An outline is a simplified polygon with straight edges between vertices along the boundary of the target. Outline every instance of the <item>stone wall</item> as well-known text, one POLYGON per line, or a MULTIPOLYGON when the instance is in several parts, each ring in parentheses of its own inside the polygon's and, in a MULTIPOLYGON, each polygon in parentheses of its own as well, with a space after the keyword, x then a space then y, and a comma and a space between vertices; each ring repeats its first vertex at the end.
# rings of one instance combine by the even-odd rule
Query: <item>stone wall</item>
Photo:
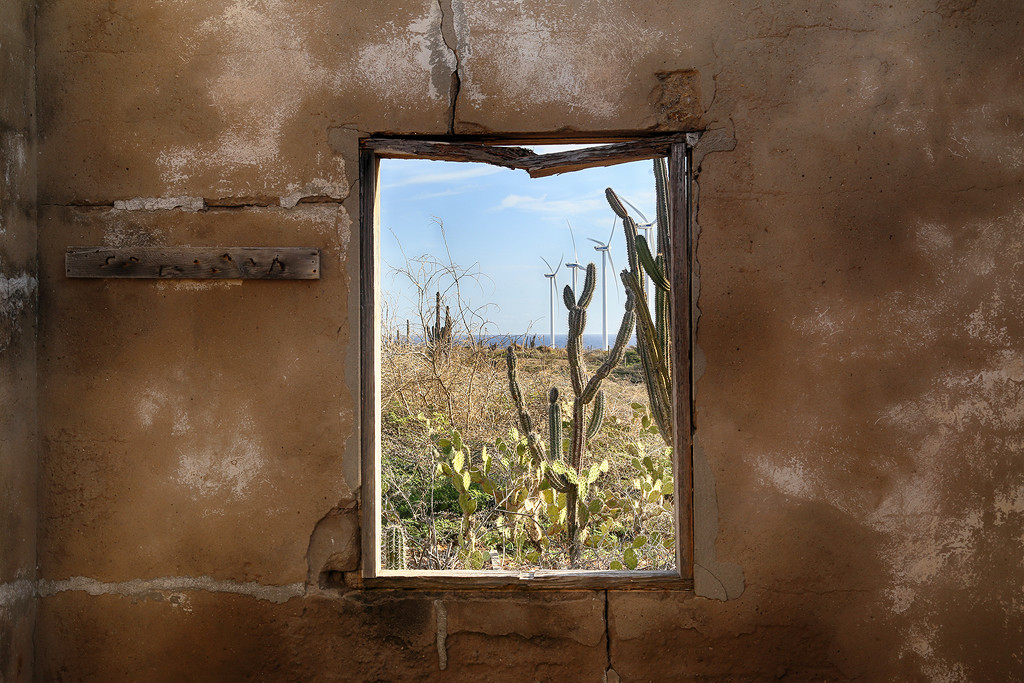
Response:
MULTIPOLYGON (((563 1, 326 3, 313 0, 177 2, 46 0, 38 6, 40 348, 40 525, 36 676, 43 680, 495 680, 886 679, 991 680, 1021 674, 1024 655, 1022 585, 1024 498, 1021 319, 1024 120, 1022 10, 1011 0, 917 0, 892 4, 829 2, 692 3, 563 1), (357 138, 365 133, 584 133, 689 129, 709 130, 698 152, 699 294, 697 425, 698 594, 665 592, 455 593, 322 589, 316 582, 330 543, 350 544, 359 488, 357 138), (323 249, 323 278, 309 282, 67 280, 64 249, 80 245, 310 245, 323 249)), ((4 257, 4 277, 31 272, 32 248, 4 257)))
POLYGON ((31 678, 33 629, 35 606, 37 449, 36 418, 36 319, 37 315, 36 214, 34 4, 27 0, 19 0, 0 4, 0 681, 22 681, 31 678))

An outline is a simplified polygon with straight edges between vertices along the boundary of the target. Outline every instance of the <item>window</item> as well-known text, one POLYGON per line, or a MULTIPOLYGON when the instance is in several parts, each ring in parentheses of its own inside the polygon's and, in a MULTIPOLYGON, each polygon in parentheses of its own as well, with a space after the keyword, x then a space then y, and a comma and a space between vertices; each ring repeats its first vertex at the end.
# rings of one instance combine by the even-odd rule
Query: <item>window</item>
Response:
MULTIPOLYGON (((360 161, 362 486, 362 566, 365 585, 432 588, 470 588, 490 586, 601 588, 692 587, 692 428, 690 150, 698 135, 692 133, 624 141, 588 140, 589 145, 546 153, 500 141, 369 138, 362 140, 360 161), (380 218, 396 195, 383 170, 404 160, 427 160, 501 168, 539 178, 662 158, 660 237, 635 241, 637 218, 656 215, 612 196, 606 210, 632 255, 623 277, 622 321, 609 314, 608 296, 596 296, 599 268, 583 266, 584 258, 562 259, 549 275, 552 299, 536 302, 538 329, 497 323, 463 291, 489 276, 473 259, 456 258, 448 248, 421 256, 416 249, 395 251, 409 237, 392 233, 380 218), (628 385, 630 376, 644 378, 640 397, 609 410, 601 386, 628 385), (459 409, 474 382, 486 384, 488 405, 502 404, 481 418, 459 409), (600 336, 609 349, 586 350, 582 335, 608 317, 600 336), (403 397, 409 373, 421 371, 424 390, 403 397), (555 316, 567 321, 565 349, 560 349, 553 327, 555 316), (646 528, 645 514, 652 504, 663 528, 646 528), (567 281, 577 280, 557 294, 553 279, 560 268, 567 281), (562 375, 559 383, 544 375, 554 365, 562 375), (399 255, 382 261, 382 245, 399 255), (666 292, 660 311, 654 302, 658 291, 666 292), (399 309, 404 286, 410 308, 399 309), (659 444, 648 452, 641 439, 659 444), (649 379, 661 369, 661 385, 649 379)), ((492 234, 489 243, 508 261, 517 261, 514 251, 501 246, 512 235, 492 234)), ((475 230, 496 232, 493 216, 481 215, 475 230)), ((558 254, 539 244, 537 254, 552 263, 558 254)), ((506 205, 528 200, 525 195, 508 195, 506 205)), ((528 273, 534 292, 539 279, 536 267, 528 273)), ((432 226, 444 237, 444 215, 432 226)), ((593 240, 599 252, 613 240, 593 240)))

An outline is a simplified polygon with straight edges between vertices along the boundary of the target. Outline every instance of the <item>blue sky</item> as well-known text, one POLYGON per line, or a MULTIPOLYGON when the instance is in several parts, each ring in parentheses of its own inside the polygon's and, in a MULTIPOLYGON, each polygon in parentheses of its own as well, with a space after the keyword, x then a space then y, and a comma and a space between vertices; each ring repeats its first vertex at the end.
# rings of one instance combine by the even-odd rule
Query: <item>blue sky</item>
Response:
MULTIPOLYGON (((549 280, 543 276, 548 271, 541 256, 555 266, 559 263, 555 308, 555 334, 565 334, 567 313, 561 301, 561 289, 572 282, 571 270, 564 265, 573 260, 572 230, 580 263, 594 262, 598 267, 598 290, 588 312, 587 334, 601 333, 601 255, 587 238, 607 241, 615 217, 604 199, 604 189, 610 186, 653 220, 655 193, 651 161, 644 161, 579 171, 533 180, 523 171, 504 169, 490 165, 432 161, 382 159, 380 170, 381 273, 385 312, 404 330, 405 318, 412 318, 415 335, 417 317, 415 289, 404 276, 395 273, 408 259, 431 253, 447 261, 439 223, 443 223, 452 262, 481 275, 463 280, 462 294, 473 308, 487 304, 483 316, 490 321, 489 334, 522 334, 529 330, 545 340, 549 329, 549 280)), ((624 296, 616 274, 627 265, 621 221, 616 221, 610 249, 615 270, 608 266, 608 329, 613 335, 621 319, 624 296)), ((538 152, 561 150, 566 147, 535 147, 538 152)))

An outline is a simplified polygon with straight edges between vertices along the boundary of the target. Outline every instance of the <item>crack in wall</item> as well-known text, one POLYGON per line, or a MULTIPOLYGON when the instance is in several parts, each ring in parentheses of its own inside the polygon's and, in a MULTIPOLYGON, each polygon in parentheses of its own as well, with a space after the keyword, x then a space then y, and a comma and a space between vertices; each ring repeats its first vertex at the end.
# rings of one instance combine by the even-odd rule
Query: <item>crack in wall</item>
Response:
POLYGON ((603 677, 603 683, 618 682, 619 678, 612 665, 611 642, 609 619, 609 592, 607 589, 603 591, 604 595, 604 623, 606 651, 606 668, 603 677))
POLYGON ((154 592, 200 591, 241 595, 278 604, 305 595, 306 587, 304 582, 280 585, 220 580, 207 576, 192 577, 188 576, 173 576, 148 579, 136 579, 120 582, 105 582, 86 577, 78 576, 62 580, 19 581, 0 585, 0 607, 7 606, 18 601, 35 597, 44 598, 66 592, 81 591, 93 596, 114 595, 136 598, 148 598, 154 592))
POLYGON ((460 74, 461 60, 458 49, 458 37, 455 26, 453 0, 438 0, 438 4, 441 14, 441 23, 440 30, 442 39, 445 45, 452 54, 455 61, 455 66, 451 74, 451 81, 449 89, 449 104, 448 133, 454 135, 458 101, 461 88, 461 78, 460 74))
MULTIPOLYGON (((718 560, 716 546, 718 534, 718 502, 714 473, 701 444, 699 425, 695 424, 692 454, 693 458, 694 572, 694 592, 697 596, 725 601, 738 597, 745 590, 745 577, 741 566, 718 560)), ((710 130, 704 133, 692 150, 691 167, 693 173, 691 202, 692 228, 692 267, 693 299, 692 306, 693 344, 691 352, 692 386, 696 387, 706 368, 706 359, 698 341, 701 316, 700 298, 701 294, 701 267, 698 252, 701 233, 700 212, 700 175, 704 159, 710 154, 733 151, 737 144, 731 117, 728 128, 710 130)), ((697 400, 695 391, 691 400, 697 400)))

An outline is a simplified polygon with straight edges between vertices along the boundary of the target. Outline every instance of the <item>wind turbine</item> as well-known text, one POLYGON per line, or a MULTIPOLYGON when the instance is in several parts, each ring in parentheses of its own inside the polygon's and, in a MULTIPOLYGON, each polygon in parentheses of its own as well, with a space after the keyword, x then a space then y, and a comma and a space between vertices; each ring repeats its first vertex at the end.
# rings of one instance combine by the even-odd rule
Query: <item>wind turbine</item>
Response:
MULTIPOLYGON (((545 273, 545 277, 549 279, 550 285, 550 311, 549 313, 550 327, 549 347, 555 348, 554 339, 554 311, 557 285, 555 280, 557 273, 560 268, 563 254, 560 258, 558 267, 551 272, 545 273)), ((549 271, 551 271, 551 265, 541 256, 549 271)))
POLYGON ((571 225, 567 219, 567 225, 568 225, 573 245, 573 262, 564 264, 573 271, 572 278, 573 282, 572 287, 575 296, 577 289, 577 271, 581 269, 586 269, 586 266, 578 262, 578 258, 574 236, 571 225))
POLYGON ((615 221, 613 221, 612 230, 607 240, 604 242, 591 238, 586 238, 598 245, 593 248, 602 254, 602 342, 604 351, 608 351, 608 336, 607 281, 607 263, 610 261, 614 272, 615 268, 609 249, 615 230, 615 221))
MULTIPOLYGON (((656 224, 656 221, 649 221, 646 215, 640 209, 623 197, 619 198, 636 212, 645 223, 640 224, 636 224, 636 228, 643 231, 645 240, 652 251, 652 253, 656 253, 657 249, 650 241, 650 232, 656 224)), ((644 287, 644 291, 650 291, 650 282, 649 277, 641 267, 644 287)))

